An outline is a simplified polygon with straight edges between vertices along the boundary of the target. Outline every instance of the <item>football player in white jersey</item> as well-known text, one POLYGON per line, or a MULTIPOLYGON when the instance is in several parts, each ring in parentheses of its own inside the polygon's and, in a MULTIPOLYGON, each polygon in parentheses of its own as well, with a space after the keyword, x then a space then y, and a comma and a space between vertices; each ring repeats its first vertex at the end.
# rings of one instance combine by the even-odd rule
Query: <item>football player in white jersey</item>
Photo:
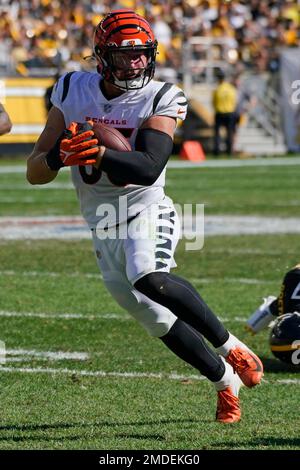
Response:
POLYGON ((169 272, 175 264, 173 256, 179 236, 179 221, 172 202, 164 193, 165 168, 172 149, 177 119, 185 119, 187 103, 183 92, 177 86, 153 80, 157 42, 147 21, 133 11, 123 9, 110 12, 97 26, 94 37, 94 55, 97 61, 97 73, 79 72, 68 73, 57 82, 51 98, 53 104, 45 127, 28 161, 27 179, 31 184, 43 184, 52 181, 61 167, 70 166, 82 213, 92 232, 96 256, 106 286, 118 303, 140 322, 150 335, 160 338, 165 345, 179 357, 197 369, 213 383, 218 395, 216 420, 226 423, 239 421, 241 414, 238 393, 241 384, 252 387, 260 383, 264 368, 259 358, 225 328, 188 281, 169 272), (129 138, 133 151, 123 152, 106 148, 96 139, 91 122, 103 122, 119 129, 129 138), (145 227, 147 236, 136 237, 140 227, 145 227), (216 352, 207 346, 203 336, 216 348, 216 352), (126 210, 119 209, 125 204, 126 210))

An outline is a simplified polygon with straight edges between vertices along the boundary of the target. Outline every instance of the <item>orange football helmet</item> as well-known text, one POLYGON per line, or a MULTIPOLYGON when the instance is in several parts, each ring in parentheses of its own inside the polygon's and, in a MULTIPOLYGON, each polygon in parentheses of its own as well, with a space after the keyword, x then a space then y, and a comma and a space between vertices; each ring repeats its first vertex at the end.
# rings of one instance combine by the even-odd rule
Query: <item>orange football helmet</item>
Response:
POLYGON ((149 24, 145 19, 131 10, 123 9, 119 9, 111 12, 103 18, 96 28, 94 36, 94 54, 98 63, 97 71, 108 81, 117 87, 124 90, 132 90, 142 88, 147 85, 154 75, 155 65, 155 61, 157 50, 157 42, 149 24))

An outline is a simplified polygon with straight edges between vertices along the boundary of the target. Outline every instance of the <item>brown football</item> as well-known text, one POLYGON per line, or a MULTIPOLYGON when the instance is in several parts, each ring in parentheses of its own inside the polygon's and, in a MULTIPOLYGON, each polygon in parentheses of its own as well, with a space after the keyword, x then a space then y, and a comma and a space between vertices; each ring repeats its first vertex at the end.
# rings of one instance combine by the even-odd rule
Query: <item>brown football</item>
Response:
POLYGON ((108 148, 119 151, 130 151, 132 150, 129 142, 120 131, 103 123, 94 123, 93 128, 95 134, 99 141, 99 143, 108 148))

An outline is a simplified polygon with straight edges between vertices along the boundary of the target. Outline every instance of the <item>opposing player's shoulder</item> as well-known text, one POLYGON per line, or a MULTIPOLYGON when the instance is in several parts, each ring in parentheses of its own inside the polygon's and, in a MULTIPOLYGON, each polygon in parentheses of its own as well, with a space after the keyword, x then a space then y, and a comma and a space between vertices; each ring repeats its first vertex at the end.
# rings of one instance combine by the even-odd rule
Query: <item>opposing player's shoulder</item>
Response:
POLYGON ((153 115, 164 115, 177 118, 183 120, 185 119, 187 111, 187 100, 183 90, 178 86, 167 82, 163 82, 153 81, 153 115))

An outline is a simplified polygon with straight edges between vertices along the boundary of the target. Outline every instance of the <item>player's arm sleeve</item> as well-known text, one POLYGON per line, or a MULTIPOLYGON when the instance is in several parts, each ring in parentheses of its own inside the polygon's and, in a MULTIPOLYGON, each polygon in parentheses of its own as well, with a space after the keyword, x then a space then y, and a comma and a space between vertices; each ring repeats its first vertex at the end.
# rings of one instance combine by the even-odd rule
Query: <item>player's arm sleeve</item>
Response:
POLYGON ((113 177, 116 177, 125 184, 134 184, 138 185, 149 186, 153 184, 162 172, 171 154, 173 147, 173 140, 168 134, 154 129, 147 128, 138 130, 135 146, 136 151, 126 152, 122 152, 109 149, 105 150, 100 166, 101 169, 113 177))
MULTIPOLYGON (((101 163, 100 168, 111 175, 121 179, 124 183, 148 186, 152 185, 157 179, 163 170, 173 150, 173 140, 169 135, 161 131, 148 128, 139 129, 135 144, 135 151, 131 152, 122 152, 106 149, 101 163)), ((165 116, 177 119, 184 120, 187 112, 187 100, 182 90, 178 87, 168 83, 164 83, 153 99, 152 116, 165 116)))

